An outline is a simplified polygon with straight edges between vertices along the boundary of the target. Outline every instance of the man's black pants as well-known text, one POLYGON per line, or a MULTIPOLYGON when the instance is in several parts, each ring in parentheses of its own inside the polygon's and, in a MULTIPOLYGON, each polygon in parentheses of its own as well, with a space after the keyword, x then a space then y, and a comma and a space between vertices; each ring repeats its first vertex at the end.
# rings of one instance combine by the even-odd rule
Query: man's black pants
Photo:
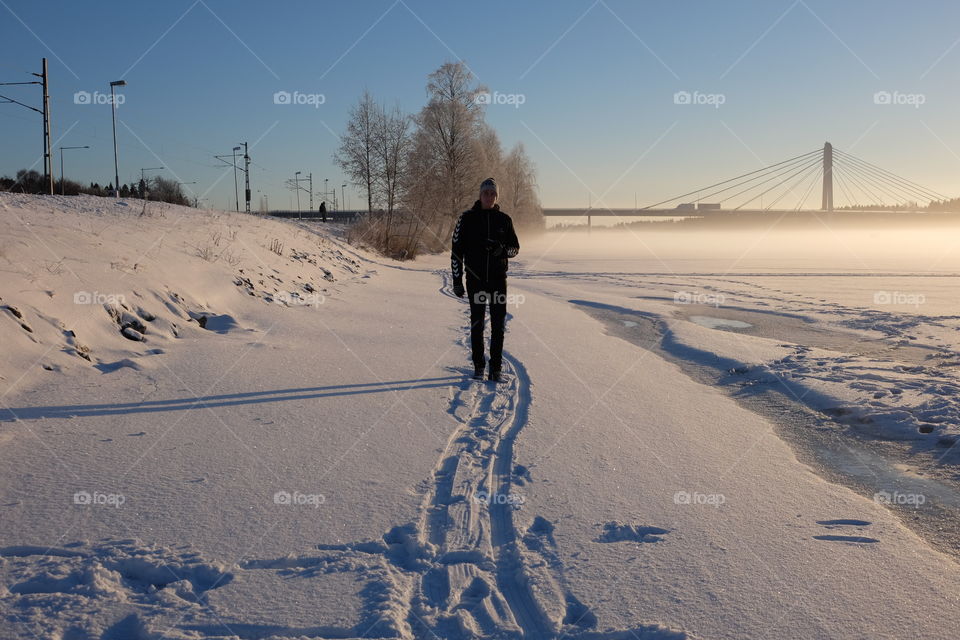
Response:
POLYGON ((506 279, 489 283, 471 282, 468 277, 467 290, 470 308, 471 328, 471 345, 473 362, 476 368, 483 368, 485 364, 484 351, 484 322, 487 305, 490 307, 491 329, 490 354, 490 371, 501 371, 506 311, 506 279))

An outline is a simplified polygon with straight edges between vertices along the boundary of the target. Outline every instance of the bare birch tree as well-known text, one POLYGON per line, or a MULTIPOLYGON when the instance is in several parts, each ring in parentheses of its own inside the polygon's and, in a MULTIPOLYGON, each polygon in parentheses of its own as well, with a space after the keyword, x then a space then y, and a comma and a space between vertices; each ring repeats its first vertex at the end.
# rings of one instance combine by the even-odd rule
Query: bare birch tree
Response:
POLYGON ((334 156, 334 160, 343 170, 354 185, 364 190, 367 196, 368 213, 373 213, 376 194, 380 160, 377 151, 377 133, 382 111, 366 89, 360 100, 351 110, 346 133, 341 138, 341 144, 334 156))

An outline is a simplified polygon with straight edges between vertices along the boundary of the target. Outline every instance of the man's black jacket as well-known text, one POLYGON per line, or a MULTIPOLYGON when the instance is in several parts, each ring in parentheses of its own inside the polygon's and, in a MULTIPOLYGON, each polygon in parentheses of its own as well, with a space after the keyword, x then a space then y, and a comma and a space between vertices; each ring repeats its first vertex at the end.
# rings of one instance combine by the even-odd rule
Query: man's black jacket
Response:
POLYGON ((468 284, 481 286, 499 282, 505 279, 508 268, 508 259, 516 256, 519 250, 519 244, 510 216, 500 210, 498 204, 490 209, 482 209, 479 199, 471 209, 461 214, 455 227, 452 238, 451 265, 454 282, 462 284, 464 267, 466 271, 468 284))

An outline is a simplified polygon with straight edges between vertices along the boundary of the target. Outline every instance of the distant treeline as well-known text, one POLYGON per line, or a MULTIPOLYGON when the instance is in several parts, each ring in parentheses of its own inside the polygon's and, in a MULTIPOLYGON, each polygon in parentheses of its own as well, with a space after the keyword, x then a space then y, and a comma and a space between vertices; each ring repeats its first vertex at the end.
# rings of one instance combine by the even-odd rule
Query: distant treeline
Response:
POLYGON ((952 199, 930 201, 928 205, 922 206, 916 202, 911 202, 895 205, 878 205, 874 204, 862 205, 848 205, 837 209, 856 211, 915 211, 919 210, 936 211, 947 211, 960 212, 960 198, 954 198, 952 199))
MULTIPOLYGON (((155 176, 134 184, 122 184, 119 190, 119 196, 123 198, 137 198, 155 201, 159 201, 186 206, 194 206, 196 202, 191 202, 184 194, 177 182, 159 176, 155 176)), ((0 177, 0 191, 34 194, 48 194, 48 185, 44 180, 44 176, 35 170, 20 169, 14 179, 8 176, 0 177)), ((114 188, 112 183, 102 186, 94 182, 86 186, 69 179, 54 181, 54 194, 72 195, 86 194, 100 196, 109 196, 113 194, 114 188)))

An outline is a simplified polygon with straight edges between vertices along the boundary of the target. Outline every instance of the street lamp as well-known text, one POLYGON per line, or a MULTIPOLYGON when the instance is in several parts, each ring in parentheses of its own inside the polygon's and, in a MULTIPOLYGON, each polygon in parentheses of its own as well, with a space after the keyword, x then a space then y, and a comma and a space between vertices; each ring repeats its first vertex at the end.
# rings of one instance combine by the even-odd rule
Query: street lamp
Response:
POLYGON ((235 191, 236 211, 239 212, 239 205, 238 184, 237 179, 236 152, 241 150, 241 146, 234 146, 233 149, 233 160, 235 183, 235 191))
POLYGON ((298 219, 302 219, 302 216, 300 212, 299 179, 298 177, 301 173, 301 171, 297 171, 295 174, 295 188, 297 195, 297 201, 298 219))
POLYGON ((126 86, 126 80, 110 81, 113 129, 113 137, 115 161, 115 181, 114 185, 115 191, 115 196, 119 198, 119 181, 118 158, 116 132, 116 110, 115 87, 120 86, 126 86))
POLYGON ((64 173, 63 150, 66 149, 89 149, 89 144, 84 146, 60 146, 61 166, 61 195, 65 195, 64 190, 64 173))

